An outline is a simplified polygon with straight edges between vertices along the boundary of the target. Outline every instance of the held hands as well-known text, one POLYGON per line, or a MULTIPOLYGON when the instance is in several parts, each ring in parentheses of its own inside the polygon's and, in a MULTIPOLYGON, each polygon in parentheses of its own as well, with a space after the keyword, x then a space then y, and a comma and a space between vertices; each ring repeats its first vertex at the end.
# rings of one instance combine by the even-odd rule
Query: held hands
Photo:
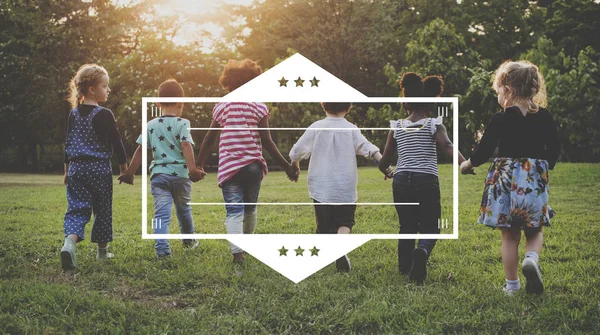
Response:
POLYGON ((288 178, 290 181, 297 182, 299 177, 300 171, 299 165, 298 162, 294 162, 291 164, 287 166, 285 170, 288 178))
POLYGON ((200 180, 203 180, 205 175, 207 174, 203 169, 203 168, 197 166, 194 168, 192 168, 188 171, 189 177, 192 182, 196 182, 200 180))
POLYGON ((474 168, 470 161, 471 160, 467 160, 462 163, 461 162, 460 168, 461 174, 471 174, 475 175, 476 173, 474 170, 474 168))
POLYGON ((134 174, 128 170, 122 172, 118 178, 119 182, 119 184, 124 183, 132 185, 134 184, 134 174))
POLYGON ((391 179, 393 179, 394 171, 393 167, 391 166, 390 166, 385 170, 384 175, 384 180, 391 179))

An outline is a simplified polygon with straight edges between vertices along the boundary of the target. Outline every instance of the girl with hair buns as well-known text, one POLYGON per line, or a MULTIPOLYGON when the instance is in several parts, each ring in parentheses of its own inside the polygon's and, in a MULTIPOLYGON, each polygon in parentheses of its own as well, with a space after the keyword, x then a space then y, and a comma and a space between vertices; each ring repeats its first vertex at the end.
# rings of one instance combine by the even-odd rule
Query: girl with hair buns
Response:
MULTIPOLYGON (((440 191, 438 174, 436 146, 451 158, 454 150, 441 117, 435 118, 428 117, 433 104, 423 103, 402 103, 409 116, 405 119, 391 121, 391 128, 379 168, 385 174, 395 155, 397 155, 396 168, 393 174, 393 197, 395 203, 419 202, 419 206, 396 205, 400 225, 400 234, 439 234, 439 221, 441 214, 440 191)), ((418 284, 422 284, 426 278, 426 265, 437 240, 433 239, 420 239, 416 249, 414 239, 403 239, 398 241, 398 253, 399 271, 418 284)), ((423 79, 416 73, 408 72, 403 75, 400 84, 403 97, 439 97, 443 91, 443 79, 438 76, 429 76, 423 79)), ((463 163, 464 157, 459 153, 459 162, 463 163)))
POLYGON ((122 177, 127 169, 126 153, 112 111, 98 105, 107 101, 110 90, 108 72, 102 67, 95 64, 82 65, 69 83, 69 99, 72 109, 68 117, 64 161, 65 172, 64 181, 67 190, 68 208, 64 218, 64 244, 61 250, 61 261, 63 270, 72 270, 76 268, 76 244, 84 239, 84 229, 94 213, 94 221, 91 233, 91 241, 98 244, 97 259, 102 260, 114 256, 107 252, 107 243, 112 241, 112 191, 113 183, 111 159, 114 150, 118 158, 122 177))
POLYGON ((547 100, 544 79, 537 66, 527 61, 507 61, 496 70, 492 87, 498 94, 498 102, 504 109, 492 117, 477 148, 470 158, 461 165, 461 172, 466 172, 488 161, 498 146, 498 157, 492 161, 486 178, 478 222, 487 226, 502 230, 502 258, 505 272, 506 284, 504 291, 510 295, 521 289, 518 274, 518 247, 523 229, 526 237, 526 253, 521 267, 526 280, 526 291, 530 293, 542 293, 544 288, 538 263, 543 241, 541 226, 550 226, 550 219, 554 214, 548 205, 548 170, 553 169, 559 156, 560 148, 556 126, 549 111, 544 108, 547 100))

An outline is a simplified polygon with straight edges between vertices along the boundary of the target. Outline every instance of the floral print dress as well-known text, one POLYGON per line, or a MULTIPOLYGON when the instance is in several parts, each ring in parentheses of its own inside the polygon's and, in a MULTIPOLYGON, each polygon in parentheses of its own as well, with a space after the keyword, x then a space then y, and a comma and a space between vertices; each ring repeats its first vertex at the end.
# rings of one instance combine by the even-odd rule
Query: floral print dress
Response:
POLYGON ((542 159, 528 158, 512 158, 500 157, 494 159, 488 171, 486 178, 478 222, 487 226, 498 229, 515 225, 523 229, 539 229, 543 226, 550 226, 550 219, 554 214, 552 210, 548 205, 548 162, 542 159))

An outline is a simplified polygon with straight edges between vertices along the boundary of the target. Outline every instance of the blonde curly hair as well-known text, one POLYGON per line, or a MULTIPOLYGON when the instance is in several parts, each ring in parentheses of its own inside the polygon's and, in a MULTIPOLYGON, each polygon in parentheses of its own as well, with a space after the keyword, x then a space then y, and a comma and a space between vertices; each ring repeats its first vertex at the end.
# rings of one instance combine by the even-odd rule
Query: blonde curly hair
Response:
POLYGON ((507 92, 506 99, 515 102, 520 102, 528 105, 528 113, 536 113, 540 107, 546 107, 547 103, 547 96, 544 78, 536 65, 528 61, 505 61, 495 72, 493 78, 493 88, 496 92, 502 87, 507 86, 511 88, 511 93, 507 92))
POLYGON ((78 70, 74 77, 70 80, 68 90, 69 94, 67 99, 69 102, 72 108, 78 107, 90 87, 97 85, 102 77, 103 76, 108 74, 105 68, 96 64, 83 64, 78 70))

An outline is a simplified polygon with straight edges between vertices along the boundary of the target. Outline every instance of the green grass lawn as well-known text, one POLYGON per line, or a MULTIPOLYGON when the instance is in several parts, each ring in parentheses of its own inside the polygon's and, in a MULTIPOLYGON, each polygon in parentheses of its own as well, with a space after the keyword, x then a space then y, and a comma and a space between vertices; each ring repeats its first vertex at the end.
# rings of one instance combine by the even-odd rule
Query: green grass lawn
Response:
MULTIPOLYGON (((179 241, 172 241, 174 256, 171 260, 155 260, 152 240, 141 240, 141 189, 138 177, 136 186, 114 184, 114 241, 110 245, 117 258, 103 263, 95 260, 95 246, 87 241, 78 245, 79 271, 75 274, 61 274, 59 254, 63 239, 62 219, 67 206, 62 176, 0 174, 0 333, 224 333, 340 334, 345 333, 596 333, 600 324, 600 164, 559 164, 550 175, 550 203, 557 213, 550 228, 545 229, 544 250, 540 259, 547 291, 538 297, 521 293, 510 298, 500 291, 504 281, 500 250, 500 233, 476 224, 486 166, 477 169, 478 176, 460 176, 460 239, 440 241, 432 256, 426 286, 415 286, 397 273, 396 240, 371 241, 349 254, 354 266, 350 274, 337 274, 332 264, 296 285, 251 256, 240 271, 232 265, 227 240, 205 240, 197 250, 183 250, 179 241)), ((314 215, 312 206, 264 206, 259 208, 258 233, 313 233, 314 215)), ((309 202, 305 181, 293 185, 280 172, 272 172, 264 179, 259 202, 309 202)), ((397 233, 398 224, 394 208, 388 206, 358 206, 355 233, 397 233)), ((359 169, 359 202, 392 202, 390 181, 384 181, 374 168, 359 169)), ((193 211, 199 233, 224 233, 224 206, 195 206, 193 211)), ((194 185, 192 202, 223 202, 212 173, 205 180, 194 185)), ((440 166, 444 215, 451 219, 451 165, 440 166)), ((89 238, 90 224, 85 231, 89 238)))

